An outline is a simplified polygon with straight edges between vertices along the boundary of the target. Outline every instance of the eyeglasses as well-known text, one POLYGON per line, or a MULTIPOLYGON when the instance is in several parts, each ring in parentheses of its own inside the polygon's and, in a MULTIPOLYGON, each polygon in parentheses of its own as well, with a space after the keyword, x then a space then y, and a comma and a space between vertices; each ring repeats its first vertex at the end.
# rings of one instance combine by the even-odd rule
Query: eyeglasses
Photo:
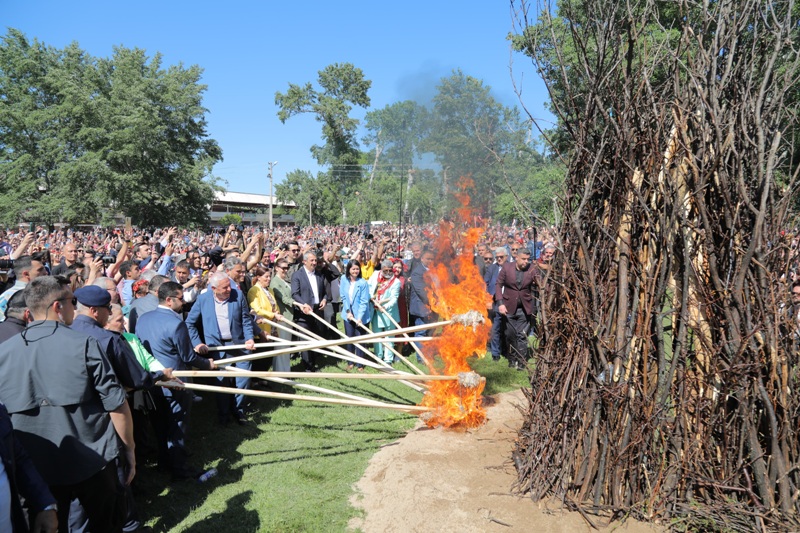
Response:
POLYGON ((503 259, 507 257, 507 255, 496 255, 497 259, 503 259))
POLYGON ((65 297, 56 299, 51 303, 49 307, 51 307, 54 303, 64 301, 71 301, 72 305, 75 306, 77 305, 78 301, 77 297, 73 296, 74 297, 65 297))
POLYGON ((301 250, 298 248, 294 249, 290 249, 288 250, 293 253, 297 253, 301 250))
POLYGON ((288 267, 284 266, 282 266, 276 265, 276 269, 284 270, 288 270, 288 267))
POLYGON ((795 296, 800 296, 800 292, 792 291, 792 295, 795 296))
POLYGON ((485 256, 484 259, 486 261, 490 261, 494 259, 492 256, 485 256))
POLYGON ((183 301, 184 299, 182 295, 177 295, 169 297, 175 300, 183 301))

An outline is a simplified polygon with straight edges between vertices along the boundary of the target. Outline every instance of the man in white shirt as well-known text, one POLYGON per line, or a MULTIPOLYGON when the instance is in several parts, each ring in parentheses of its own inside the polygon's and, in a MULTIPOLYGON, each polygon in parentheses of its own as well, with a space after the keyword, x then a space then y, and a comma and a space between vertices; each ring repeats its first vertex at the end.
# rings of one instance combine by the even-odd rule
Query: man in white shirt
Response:
MULTIPOLYGON (((321 334, 320 313, 326 307, 326 290, 324 277, 316 273, 317 258, 315 253, 309 251, 303 255, 303 266, 294 273, 291 280, 292 295, 295 305, 299 307, 300 312, 294 314, 295 322, 299 325, 319 335, 321 334)), ((314 372, 318 370, 317 354, 311 351, 305 351, 300 353, 307 372, 314 372)))

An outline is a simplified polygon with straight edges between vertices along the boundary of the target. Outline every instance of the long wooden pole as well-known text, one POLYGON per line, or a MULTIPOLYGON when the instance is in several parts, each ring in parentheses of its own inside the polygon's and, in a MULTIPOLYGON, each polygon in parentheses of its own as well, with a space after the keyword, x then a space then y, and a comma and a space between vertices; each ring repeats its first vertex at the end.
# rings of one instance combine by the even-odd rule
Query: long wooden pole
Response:
MULTIPOLYGON (((345 337, 344 333, 340 331, 332 325, 325 321, 325 319, 321 317, 313 311, 308 315, 310 315, 314 317, 326 327, 334 331, 340 337, 345 337)), ((389 366, 379 359, 371 352, 356 342, 351 343, 368 356, 366 357, 370 357, 378 362, 378 364, 392 368, 390 364, 389 366)), ((304 306, 299 302, 293 302, 295 306, 300 307, 304 306)))
MULTIPOLYGON (((355 354, 349 352, 340 346, 331 348, 338 353, 344 354, 341 356, 333 355, 352 364, 356 364, 368 366, 386 372, 409 375, 407 372, 402 372, 382 362, 378 363, 362 358, 356 358, 355 354)), ((316 338, 321 341, 327 340, 317 334, 298 325, 284 318, 281 322, 287 322, 305 334, 299 334, 308 339, 316 338)), ((419 392, 424 392, 427 386, 426 384, 419 384, 408 381, 400 381, 405 385, 419 392)), ((269 320, 264 319, 270 324, 281 329, 288 330, 285 326, 269 320)), ((297 331, 292 333, 298 335, 297 331)))
MULTIPOLYGON (((273 392, 231 388, 191 383, 185 383, 181 385, 174 385, 180 388, 218 393, 235 394, 240 394, 248 396, 281 399, 297 401, 306 401, 339 405, 367 407, 376 407, 409 412, 412 413, 417 413, 434 410, 430 407, 381 403, 372 403, 353 401, 342 399, 317 397, 273 392)), ((159 385, 165 386, 169 386, 169 383, 159 382, 159 385)))
MULTIPOLYGON (((416 366, 411 363, 408 359, 399 352, 392 347, 390 343, 381 342, 382 346, 390 351, 401 360, 418 375, 425 375, 425 372, 424 372, 416 366)), ((362 325, 361 328, 366 331, 371 331, 364 325, 362 325)))
MULTIPOLYGON (((318 372, 314 373, 300 372, 245 371, 237 368, 235 372, 232 371, 230 377, 236 372, 247 373, 248 376, 262 378, 269 378, 273 377, 307 379, 322 379, 389 380, 432 381, 453 381, 458 380, 458 376, 442 375, 407 375, 393 374, 325 373, 318 372)), ((213 370, 181 370, 172 372, 175 377, 220 377, 220 372, 213 370)))
MULTIPOLYGON (((385 338, 385 334, 381 333, 348 338, 320 341, 303 345, 299 351, 297 347, 290 347, 269 352, 251 354, 219 360, 215 362, 217 366, 223 366, 233 364, 240 361, 247 361, 291 353, 306 350, 312 350, 320 348, 326 348, 334 346, 339 346, 350 343, 352 338, 358 341, 373 341, 377 339, 385 338)), ((426 330, 430 326, 426 324, 409 328, 405 328, 406 332, 426 330)), ((235 347, 229 346, 228 349, 236 349, 235 347)))
MULTIPOLYGON (((272 348, 282 346, 294 346, 306 344, 311 341, 302 340, 300 341, 286 341, 276 342, 258 343, 254 344, 254 348, 272 348)), ((212 346, 208 346, 208 352, 213 352, 246 349, 244 344, 240 345, 230 345, 212 346)))
MULTIPOLYGON (((356 356, 340 347, 332 347, 338 353, 323 352, 317 348, 318 353, 323 353, 352 363, 361 364, 383 371, 387 371, 395 374, 412 375, 405 372, 400 371, 391 367, 387 367, 362 358, 357 358, 356 356)), ((285 318, 279 323, 264 319, 267 323, 276 327, 308 339, 315 338, 321 341, 325 339, 302 327, 285 318), (299 333, 289 328, 282 324, 284 322, 296 327, 300 331, 307 334, 299 333)), ((421 393, 423 389, 416 385, 409 383, 405 383, 421 393)))
MULTIPOLYGON (((311 331, 285 318, 280 322, 285 322, 298 330, 295 331, 277 322, 266 319, 267 323, 278 328, 292 333, 301 337, 304 337, 310 340, 315 339, 321 341, 327 340, 311 331)), ((342 355, 333 355, 350 363, 364 364, 372 368, 383 368, 383 365, 379 365, 370 361, 357 357, 340 346, 332 347, 335 352, 342 355)))
MULTIPOLYGON (((343 337, 342 339, 334 340, 323 339, 319 341, 304 341, 296 343, 291 343, 285 346, 294 347, 282 352, 274 355, 280 355, 313 349, 337 347, 349 343, 351 339, 360 339, 362 343, 363 341, 378 342, 405 342, 432 341, 437 339, 437 337, 413 337, 397 338, 391 333, 397 330, 386 330, 388 331, 353 337, 343 337)), ((248 348, 243 344, 237 345, 229 345, 208 347, 208 351, 224 351, 245 350, 248 348)), ((272 347, 272 343, 259 343, 254 345, 254 348, 261 347, 272 347)), ((419 329, 428 329, 421 326, 415 326, 419 329)))
MULTIPOLYGON (((412 347, 428 368, 432 368, 430 362, 415 343, 411 342, 412 347)), ((381 309, 380 311, 384 313, 387 317, 397 329, 401 329, 400 324, 386 311, 381 309)), ((410 338, 407 334, 403 334, 406 338, 410 338)))
MULTIPOLYGON (((304 383, 299 383, 290 379, 279 377, 261 377, 254 375, 253 371, 248 371, 234 367, 223 367, 232 376, 239 376, 243 375, 257 379, 261 379, 315 392, 331 395, 352 400, 370 403, 385 403, 361 396, 338 391, 304 383)), ((308 373, 301 373, 302 376, 308 373)))

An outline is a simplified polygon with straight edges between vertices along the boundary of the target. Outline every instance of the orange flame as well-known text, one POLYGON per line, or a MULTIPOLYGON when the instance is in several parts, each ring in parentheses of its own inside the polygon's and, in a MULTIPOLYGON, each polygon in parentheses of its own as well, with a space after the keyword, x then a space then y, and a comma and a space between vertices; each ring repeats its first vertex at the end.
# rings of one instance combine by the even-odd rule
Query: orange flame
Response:
MULTIPOLYGON (((474 326, 455 323, 444 327, 442 335, 434 342, 427 345, 422 349, 430 362, 435 354, 439 356, 442 366, 437 362, 430 372, 451 375, 471 371, 466 358, 476 354, 480 357, 484 357, 491 327, 488 317, 487 308, 491 298, 473 260, 473 249, 484 230, 477 228, 471 228, 459 235, 457 231, 461 220, 470 220, 470 199, 466 190, 474 185, 470 178, 462 178, 458 184, 459 191, 455 195, 462 207, 457 210, 459 220, 453 225, 444 221, 440 224, 440 232, 435 244, 437 261, 431 271, 426 274, 430 289, 428 295, 432 311, 438 313, 440 320, 449 320, 455 315, 473 311, 481 312, 485 323, 474 326), (461 252, 453 258, 454 242, 461 252)), ((425 423, 430 427, 476 427, 485 421, 486 412, 482 405, 482 393, 486 380, 481 379, 480 386, 472 388, 464 387, 456 381, 442 381, 432 382, 420 405, 435 408, 425 418, 425 423)))

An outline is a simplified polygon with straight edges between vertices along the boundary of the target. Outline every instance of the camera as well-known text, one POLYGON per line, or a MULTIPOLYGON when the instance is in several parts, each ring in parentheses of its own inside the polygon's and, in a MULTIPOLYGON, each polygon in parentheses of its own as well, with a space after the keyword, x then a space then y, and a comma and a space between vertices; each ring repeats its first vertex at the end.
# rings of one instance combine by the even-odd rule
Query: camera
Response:
POLYGON ((287 251, 288 249, 288 245, 285 243, 284 243, 280 245, 279 250, 283 251, 287 251))
POLYGON ((114 263, 115 263, 116 259, 115 257, 108 255, 104 256, 102 256, 102 261, 104 266, 107 267, 114 263))
POLYGON ((10 259, 0 259, 0 270, 9 270, 13 269, 14 263, 14 261, 10 259))

